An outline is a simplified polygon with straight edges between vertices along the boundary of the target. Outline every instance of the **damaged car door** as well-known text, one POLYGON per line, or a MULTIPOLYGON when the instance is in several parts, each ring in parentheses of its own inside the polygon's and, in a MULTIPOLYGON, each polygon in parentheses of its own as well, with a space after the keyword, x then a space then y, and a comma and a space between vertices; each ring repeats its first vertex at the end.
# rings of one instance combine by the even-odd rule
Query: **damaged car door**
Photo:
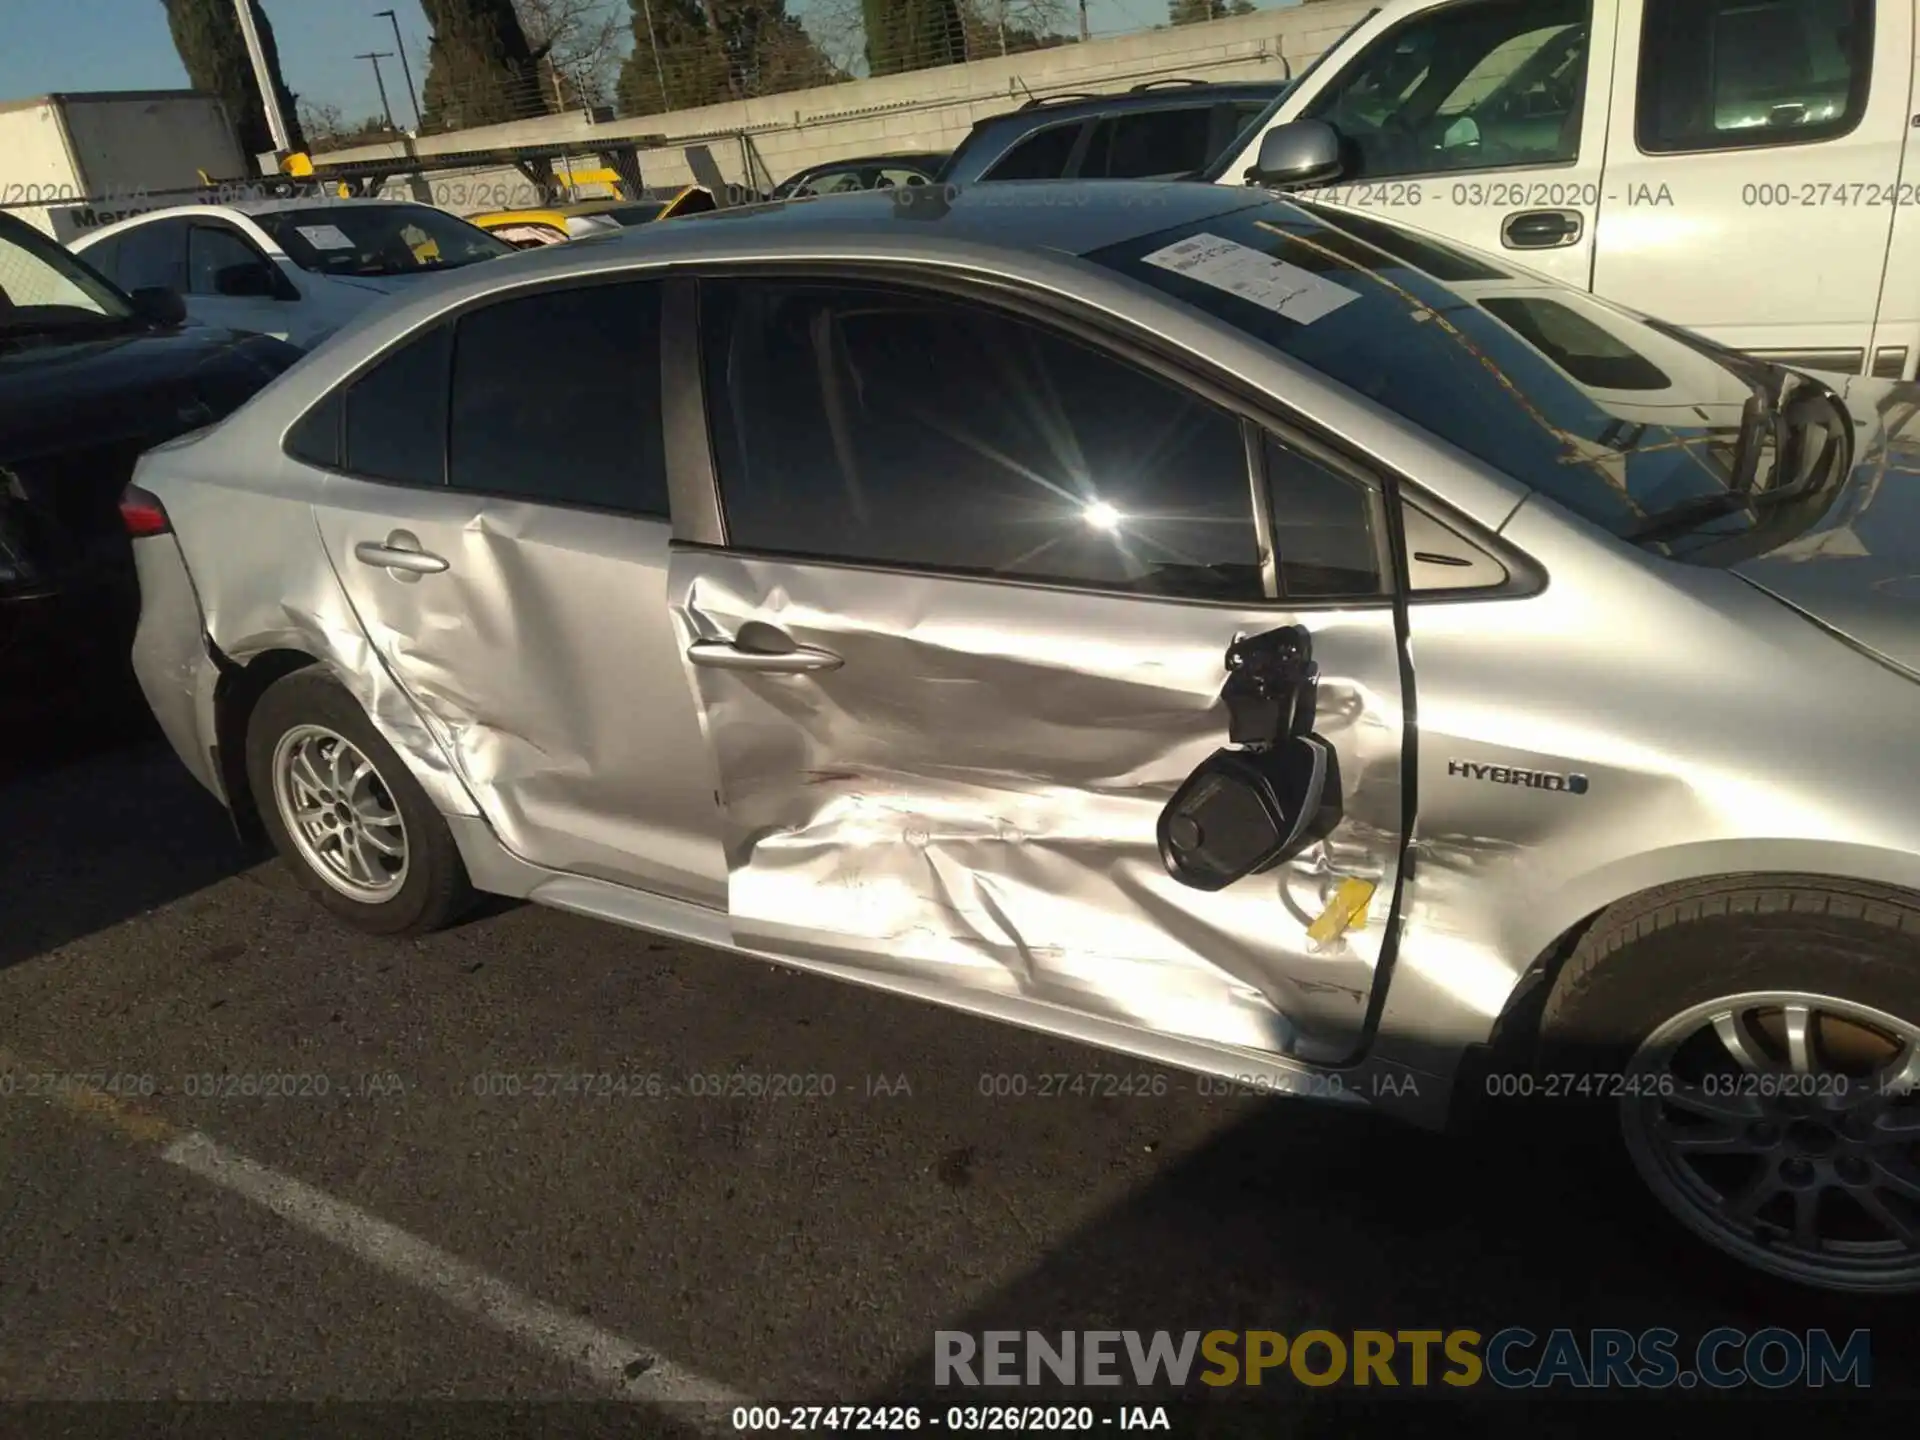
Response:
POLYGON ((1150 1029, 1269 1053, 1344 1057, 1361 1036, 1398 875, 1402 828, 1403 694, 1381 493, 1368 475, 1258 408, 1127 349, 1120 338, 1005 308, 1002 300, 893 285, 736 277, 700 281, 699 332, 705 391, 718 535, 676 547, 669 589, 724 801, 730 921, 739 944, 1041 1002, 1150 1029))
POLYGON ((684 685, 666 591, 670 523, 661 425, 659 286, 652 281, 522 288, 418 332, 315 408, 296 427, 289 447, 330 472, 315 515, 334 568, 366 636, 446 750, 496 835, 516 856, 539 865, 719 908, 725 892, 711 777, 697 715, 684 685))

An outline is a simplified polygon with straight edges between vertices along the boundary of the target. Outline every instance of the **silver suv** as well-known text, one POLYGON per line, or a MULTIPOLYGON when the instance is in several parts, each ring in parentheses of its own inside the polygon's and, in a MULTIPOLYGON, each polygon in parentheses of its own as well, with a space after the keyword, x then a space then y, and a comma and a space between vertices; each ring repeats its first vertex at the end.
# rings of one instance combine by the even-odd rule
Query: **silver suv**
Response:
POLYGON ((1417 232, 1224 186, 1122 183, 908 190, 729 212, 510 258, 437 280, 360 319, 223 425, 148 455, 133 498, 171 529, 136 541, 145 603, 135 663, 184 763, 344 921, 386 934, 445 926, 486 890, 827 973, 1270 1090, 1442 1124, 1464 1099, 1531 1095, 1568 1123, 1613 1113, 1650 1192, 1709 1242, 1772 1275, 1843 1290, 1920 1287, 1920 807, 1914 388, 1767 367, 1417 232))

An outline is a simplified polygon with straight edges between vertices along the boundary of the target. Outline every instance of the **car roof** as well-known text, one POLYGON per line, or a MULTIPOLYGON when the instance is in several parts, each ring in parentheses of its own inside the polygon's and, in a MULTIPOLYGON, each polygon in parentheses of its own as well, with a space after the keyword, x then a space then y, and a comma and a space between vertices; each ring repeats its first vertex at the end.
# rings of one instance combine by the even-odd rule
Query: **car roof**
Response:
MULTIPOLYGON (((637 263, 695 260, 743 241, 753 249, 800 258, 857 257, 863 249, 896 253, 902 248, 991 247, 1081 255, 1127 239, 1275 200, 1268 191, 1189 182, 1117 181, 1010 181, 946 192, 921 186, 764 202, 686 216, 669 225, 636 227, 553 248, 556 270, 592 257, 596 269, 623 253, 637 263)), ((515 274, 525 277, 527 261, 545 260, 547 252, 533 251, 514 258, 515 274)))
POLYGON ((911 151, 835 158, 829 161, 822 161, 793 172, 795 176, 806 175, 826 170, 873 165, 906 164, 944 160, 947 151, 911 151))
POLYGON ((1013 125, 1038 127, 1055 121, 1113 112, 1177 108, 1186 103, 1225 103, 1242 100, 1268 102, 1286 90, 1292 82, 1282 79, 1268 81, 1171 83, 1149 82, 1133 89, 1105 94, 1065 94, 1037 96, 1017 108, 985 117, 974 123, 973 132, 1013 125))
POLYGON ((303 199, 264 199, 167 206, 141 212, 90 231, 74 240, 69 248, 78 248, 103 236, 112 235, 161 219, 201 216, 224 217, 239 216, 251 218, 278 213, 348 205, 372 207, 427 209, 435 208, 410 199, 362 198, 347 199, 325 196, 310 196, 303 199))

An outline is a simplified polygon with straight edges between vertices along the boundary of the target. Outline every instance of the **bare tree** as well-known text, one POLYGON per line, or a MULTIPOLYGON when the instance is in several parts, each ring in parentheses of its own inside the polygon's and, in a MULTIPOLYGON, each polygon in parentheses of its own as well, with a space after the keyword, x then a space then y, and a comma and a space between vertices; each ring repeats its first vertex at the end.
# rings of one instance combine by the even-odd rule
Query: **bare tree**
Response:
POLYGON ((570 90, 577 88, 589 103, 603 103, 611 96, 621 66, 623 33, 626 28, 625 8, 605 0, 513 0, 527 38, 536 55, 542 53, 570 90))

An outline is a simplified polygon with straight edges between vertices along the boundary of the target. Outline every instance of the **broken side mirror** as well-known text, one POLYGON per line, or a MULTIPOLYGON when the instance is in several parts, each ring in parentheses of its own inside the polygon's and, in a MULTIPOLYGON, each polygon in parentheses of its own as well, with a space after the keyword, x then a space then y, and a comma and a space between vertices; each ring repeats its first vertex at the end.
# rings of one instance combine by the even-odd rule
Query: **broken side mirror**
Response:
POLYGON ((1197 767, 1162 810, 1157 829, 1159 852, 1168 872, 1183 885, 1212 892, 1283 862, 1330 832, 1341 816, 1341 793, 1336 756, 1330 744, 1312 733, 1317 668, 1312 664, 1309 633, 1297 626, 1236 640, 1226 655, 1228 678, 1221 695, 1229 710, 1229 741, 1242 748, 1217 750, 1197 767))

